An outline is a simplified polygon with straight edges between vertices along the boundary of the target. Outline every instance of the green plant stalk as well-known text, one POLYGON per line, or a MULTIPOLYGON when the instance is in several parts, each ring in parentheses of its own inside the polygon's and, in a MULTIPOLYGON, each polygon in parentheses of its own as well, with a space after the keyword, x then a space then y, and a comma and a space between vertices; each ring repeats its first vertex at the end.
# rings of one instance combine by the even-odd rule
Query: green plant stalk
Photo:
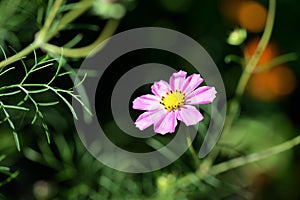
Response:
POLYGON ((57 12, 61 4, 62 0, 57 0, 54 4, 54 5, 51 9, 50 13, 51 13, 46 20, 46 21, 40 32, 37 33, 35 39, 30 45, 26 47, 22 50, 14 55, 0 62, 0 68, 2 68, 25 57, 36 49, 41 47, 54 37, 54 36, 68 24, 72 22, 81 15, 89 8, 93 5, 91 0, 82 0, 82 3, 78 3, 82 5, 83 6, 78 6, 77 8, 66 13, 54 28, 53 30, 50 30, 51 27, 50 27, 53 22, 55 15, 57 12), (47 32, 49 29, 50 33, 47 32))
POLYGON ((46 33, 50 27, 57 12, 62 2, 62 0, 57 0, 51 9, 50 14, 46 20, 46 21, 40 32, 35 36, 37 36, 33 42, 22 50, 14 55, 0 62, 0 68, 2 68, 12 63, 22 59, 24 57, 29 54, 33 51, 41 46, 45 41, 45 37, 46 33))
POLYGON ((251 58, 249 62, 246 66, 241 76, 239 81, 235 92, 235 96, 231 103, 228 113, 227 119, 223 130, 223 134, 227 134, 230 130, 232 126, 232 124, 237 114, 240 107, 239 103, 242 96, 243 95, 248 82, 262 54, 270 40, 273 29, 275 17, 276 9, 276 0, 270 0, 269 3, 269 10, 265 28, 262 37, 254 54, 251 58))
POLYGON ((39 43, 43 43, 43 40, 48 32, 52 24, 59 9, 63 2, 63 0, 56 0, 52 8, 51 9, 51 10, 48 17, 47 17, 43 27, 42 28, 39 33, 38 38, 41 39, 43 39, 40 41, 37 42, 39 43))
POLYGON ((189 150, 193 157, 195 164, 196 167, 199 166, 200 162, 199 158, 192 144, 192 141, 188 132, 186 132, 186 137, 189 150))
POLYGON ((256 70, 255 68, 255 73, 256 73, 264 72, 272 68, 280 65, 285 63, 297 60, 299 56, 298 55, 297 53, 290 53, 282 55, 281 55, 271 60, 271 61, 264 65, 259 66, 256 70))
MULTIPOLYGON (((190 185, 196 184, 200 181, 204 179, 206 178, 204 177, 210 176, 217 175, 228 171, 248 164, 259 161, 263 159, 267 158, 291 149, 296 146, 300 144, 300 135, 290 140, 272 147, 266 150, 265 150, 245 156, 236 158, 233 159, 210 167, 208 163, 207 167, 209 168, 202 169, 204 168, 199 168, 199 170, 195 173, 190 173, 182 177, 177 179, 175 184, 174 187, 186 188, 190 185)), ((207 159, 203 161, 205 162, 209 162, 207 159)))
POLYGON ((238 167, 254 162, 261 160, 266 158, 280 153, 290 149, 300 144, 300 135, 290 140, 270 148, 266 150, 237 158, 215 165, 211 168, 209 173, 213 175, 219 174, 238 167))
MULTIPOLYGON (((262 37, 254 54, 244 69, 239 81, 235 92, 235 96, 231 101, 229 106, 228 113, 223 130, 221 137, 222 139, 222 135, 228 134, 230 131, 233 123, 235 119, 240 108, 240 102, 241 98, 244 93, 247 84, 257 64, 262 53, 266 47, 271 37, 272 32, 274 24, 276 9, 276 0, 269 0, 269 10, 265 28, 262 37)), ((212 161, 208 162, 212 164, 218 154, 218 151, 212 151, 207 159, 212 161)), ((199 171, 203 171, 200 169, 203 167, 207 168, 207 166, 204 166, 200 165, 199 167, 199 171)))
POLYGON ((82 2, 77 4, 76 8, 72 10, 65 14, 62 18, 54 28, 54 30, 52 30, 47 34, 46 41, 48 41, 55 36, 57 32, 61 31, 63 29, 69 24, 79 17, 93 5, 93 1, 91 0, 81 0, 82 2))
POLYGON ((90 55, 97 52, 102 48, 104 47, 104 44, 100 46, 99 45, 99 44, 107 39, 114 33, 118 26, 119 22, 118 20, 109 20, 105 26, 103 30, 96 40, 91 44, 87 46, 78 48, 66 48, 60 47, 47 43, 42 46, 42 48, 49 52, 62 55, 63 56, 68 57, 77 58, 90 55))
POLYGON ((0 68, 2 68, 12 63, 22 59, 27 55, 31 53, 33 51, 39 47, 39 45, 35 42, 33 42, 33 43, 26 47, 22 50, 16 54, 12 55, 14 56, 9 57, 6 59, 0 62, 0 68))

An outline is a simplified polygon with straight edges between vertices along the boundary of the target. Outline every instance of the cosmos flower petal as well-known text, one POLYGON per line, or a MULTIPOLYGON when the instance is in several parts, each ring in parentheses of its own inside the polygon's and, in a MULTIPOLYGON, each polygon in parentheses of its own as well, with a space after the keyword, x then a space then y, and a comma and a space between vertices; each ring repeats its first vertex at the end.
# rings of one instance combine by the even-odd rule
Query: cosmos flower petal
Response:
POLYGON ((193 106, 189 105, 184 105, 186 106, 181 107, 179 111, 178 112, 177 119, 185 123, 186 126, 195 125, 200 121, 203 119, 203 115, 193 106))
POLYGON ((139 97, 136 98, 133 102, 133 108, 139 110, 153 110, 157 109, 158 106, 160 106, 159 101, 160 103, 160 98, 154 95, 148 94, 147 95, 143 95, 139 97))
POLYGON ((154 124, 154 131, 163 135, 167 133, 173 133, 175 130, 176 125, 177 127, 177 116, 176 118, 177 112, 167 112, 165 115, 161 116, 160 120, 155 123, 154 124))
POLYGON ((194 105, 199 104, 204 104, 211 103, 215 98, 217 93, 214 87, 204 86, 197 89, 188 95, 186 97, 186 104, 194 105))
POLYGON ((184 83, 185 79, 185 78, 187 74, 186 72, 180 70, 179 72, 171 74, 173 75, 171 76, 169 81, 171 88, 173 91, 177 90, 181 90, 182 87, 184 83))
POLYGON ((141 131, 147 128, 158 121, 159 120, 160 120, 162 115, 165 115, 166 111, 163 109, 157 109, 157 110, 146 112, 145 112, 139 116, 135 123, 136 127, 140 129, 141 131))
POLYGON ((181 90, 183 93, 188 94, 190 93, 203 82, 203 80, 200 75, 201 74, 193 74, 189 76, 185 79, 185 81, 181 90))
POLYGON ((167 92, 170 92, 171 88, 169 84, 166 81, 162 80, 158 82, 154 82, 154 83, 151 87, 152 93, 159 97, 161 97, 165 95, 166 95, 167 92))

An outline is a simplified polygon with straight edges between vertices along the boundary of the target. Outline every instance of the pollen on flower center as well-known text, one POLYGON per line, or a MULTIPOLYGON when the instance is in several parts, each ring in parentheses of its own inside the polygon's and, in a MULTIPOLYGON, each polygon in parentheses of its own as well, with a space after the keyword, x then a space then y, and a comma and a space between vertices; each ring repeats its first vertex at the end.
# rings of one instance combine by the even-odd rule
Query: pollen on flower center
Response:
POLYGON ((160 104, 164 106, 165 109, 169 111, 173 111, 179 108, 183 105, 184 105, 185 99, 185 94, 180 91, 176 91, 171 91, 166 93, 166 95, 161 97, 161 99, 160 104))

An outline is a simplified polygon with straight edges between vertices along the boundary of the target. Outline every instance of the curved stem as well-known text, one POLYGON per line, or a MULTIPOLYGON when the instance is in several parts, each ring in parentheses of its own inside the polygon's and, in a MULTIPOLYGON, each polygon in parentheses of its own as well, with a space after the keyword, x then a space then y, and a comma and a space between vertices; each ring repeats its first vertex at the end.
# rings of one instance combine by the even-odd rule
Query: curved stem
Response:
MULTIPOLYGON (((265 28, 262 37, 254 54, 245 68, 241 76, 239 81, 235 92, 235 96, 231 101, 223 130, 221 137, 229 132, 240 108, 240 101, 245 89, 248 82, 257 64, 262 53, 266 47, 270 39, 274 24, 275 15, 276 11, 276 0, 269 0, 269 10, 265 28)), ((209 155, 207 159, 207 160, 211 161, 208 163, 213 163, 213 162, 217 156, 219 151, 217 149, 216 151, 212 151, 209 155)), ((199 169, 200 172, 202 168, 207 168, 207 166, 205 165, 201 166, 200 164, 199 169)))
POLYGON ((12 63, 22 59, 22 58, 30 53, 39 47, 40 46, 36 43, 34 42, 28 46, 21 51, 14 55, 0 62, 0 68, 2 68, 12 63))
POLYGON ((264 72, 272 68, 280 65, 285 63, 297 60, 299 56, 298 55, 297 53, 289 53, 287 54, 281 55, 273 59, 268 63, 264 65, 262 65, 256 69, 254 73, 257 73, 264 72))
MULTIPOLYGON (((198 184, 196 183, 208 176, 215 175, 246 165, 275 155, 291 149, 296 146, 300 144, 300 135, 299 135, 294 138, 290 140, 275 146, 263 151, 251 154, 247 156, 240 157, 215 165, 210 168, 205 168, 205 170, 204 170, 200 168, 199 169, 196 173, 190 173, 176 180, 176 185, 178 185, 182 188, 188 187, 189 185, 198 184)), ((205 162, 209 162, 207 159, 203 161, 205 162)), ((210 167, 210 163, 208 163, 207 166, 210 167)))
POLYGON ((213 166, 210 170, 210 174, 214 174, 213 175, 225 172, 232 169, 245 165, 250 163, 255 162, 260 160, 280 153, 290 149, 300 144, 300 135, 290 140, 275 146, 263 151, 245 156, 233 159, 213 166))
POLYGON ((246 66, 241 76, 236 89, 235 96, 231 103, 229 110, 228 116, 223 130, 223 134, 227 134, 230 130, 233 122, 235 118, 240 107, 239 103, 242 96, 245 90, 247 84, 260 58, 270 39, 272 32, 275 18, 276 8, 276 0, 270 0, 269 3, 269 10, 265 28, 262 37, 254 54, 251 58, 249 62, 246 66))
POLYGON ((68 24, 70 23, 80 16, 85 11, 92 6, 93 1, 89 0, 82 0, 82 4, 80 2, 77 8, 66 13, 58 23, 54 30, 52 30, 49 34, 48 32, 57 12, 59 8, 62 3, 62 0, 57 0, 54 4, 46 21, 40 32, 37 33, 35 39, 30 45, 26 47, 22 50, 14 55, 0 62, 0 68, 2 68, 8 65, 21 59, 36 49, 42 46, 47 42, 53 37, 68 24))
POLYGON ((95 53, 99 51, 106 44, 104 44, 100 46, 98 45, 107 39, 114 33, 118 26, 119 22, 120 21, 114 20, 109 20, 103 30, 96 40, 91 44, 87 46, 78 48, 64 48, 53 45, 48 43, 43 45, 42 48, 49 52, 62 55, 66 57, 71 57, 75 58, 84 57, 95 53))

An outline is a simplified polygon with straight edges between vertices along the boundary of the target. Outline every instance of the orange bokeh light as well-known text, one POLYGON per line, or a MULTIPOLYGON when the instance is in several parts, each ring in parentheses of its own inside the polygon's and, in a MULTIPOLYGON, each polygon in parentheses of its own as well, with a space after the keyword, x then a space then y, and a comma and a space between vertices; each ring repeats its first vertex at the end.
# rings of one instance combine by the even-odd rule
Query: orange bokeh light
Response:
MULTIPOLYGON (((264 101, 270 101, 277 100, 293 92, 296 86, 296 78, 294 74, 291 69, 283 65, 281 65, 260 73, 256 73, 252 74, 248 84, 247 89, 248 94, 257 99, 264 101)), ((273 59, 279 55, 279 48, 274 42, 270 42, 262 53, 257 65, 255 69, 260 69, 263 67, 273 59)), ((247 43, 244 50, 245 57, 247 62, 253 55, 257 47, 260 40, 259 38, 254 38, 247 43)))
MULTIPOLYGON (((271 41, 268 44, 262 53, 259 59, 258 63, 257 68, 259 68, 263 65, 267 64, 269 62, 274 58, 278 56, 279 52, 279 48, 278 47, 275 43, 271 41)), ((260 40, 260 38, 254 38, 247 43, 244 49, 244 54, 246 61, 247 62, 255 52, 260 40)))
POLYGON ((267 17, 267 12, 266 8, 257 2, 253 1, 243 1, 239 7, 238 12, 238 20, 240 25, 245 28, 250 32, 254 32, 255 33, 263 31, 264 29, 267 17))
POLYGON ((261 73, 253 74, 249 81, 247 89, 248 94, 257 99, 264 101, 271 101, 280 99, 285 96, 293 92, 296 86, 296 78, 294 74, 291 69, 283 65, 280 66, 276 67, 275 67, 267 71, 261 73))
POLYGON ((228 19, 246 29, 250 32, 257 33, 263 31, 265 26, 268 11, 267 10, 264 6, 259 3, 255 1, 247 0, 219 0, 219 5, 221 13, 228 19))

